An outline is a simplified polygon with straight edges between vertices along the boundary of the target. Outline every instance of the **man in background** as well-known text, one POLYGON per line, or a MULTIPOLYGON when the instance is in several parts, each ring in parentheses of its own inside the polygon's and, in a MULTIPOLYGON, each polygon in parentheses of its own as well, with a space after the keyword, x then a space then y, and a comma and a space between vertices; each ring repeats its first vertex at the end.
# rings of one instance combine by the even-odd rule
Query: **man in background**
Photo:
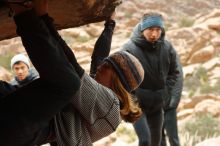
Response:
POLYGON ((156 12, 151 12, 144 14, 141 21, 136 25, 130 38, 127 43, 122 48, 127 51, 139 59, 143 67, 145 72, 144 79, 140 87, 136 89, 133 93, 137 98, 141 108, 143 112, 143 116, 134 124, 134 128, 138 137, 139 141, 139 146, 160 146, 162 137, 162 129, 164 117, 163 109, 165 101, 168 101, 170 97, 170 92, 174 86, 176 82, 179 72, 176 58, 177 54, 171 43, 165 37, 165 27, 163 22, 163 18, 161 14, 156 12))
POLYGON ((35 69, 36 68, 30 67, 30 62, 28 58, 28 57, 23 54, 16 54, 11 60, 11 68, 14 74, 14 77, 10 83, 11 85, 16 87, 17 88, 21 87, 28 84, 29 83, 38 78, 39 78, 39 74, 38 73, 35 69))

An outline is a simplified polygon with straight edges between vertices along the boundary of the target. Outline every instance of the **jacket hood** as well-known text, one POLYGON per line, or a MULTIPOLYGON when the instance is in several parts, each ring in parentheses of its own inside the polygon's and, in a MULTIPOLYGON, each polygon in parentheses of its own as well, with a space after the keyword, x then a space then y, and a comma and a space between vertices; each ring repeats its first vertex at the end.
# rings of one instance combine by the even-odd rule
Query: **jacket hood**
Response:
POLYGON ((29 70, 29 74, 25 79, 21 81, 16 77, 10 82, 13 86, 16 86, 20 87, 29 83, 38 78, 39 78, 39 74, 36 70, 35 68, 31 67, 29 70))

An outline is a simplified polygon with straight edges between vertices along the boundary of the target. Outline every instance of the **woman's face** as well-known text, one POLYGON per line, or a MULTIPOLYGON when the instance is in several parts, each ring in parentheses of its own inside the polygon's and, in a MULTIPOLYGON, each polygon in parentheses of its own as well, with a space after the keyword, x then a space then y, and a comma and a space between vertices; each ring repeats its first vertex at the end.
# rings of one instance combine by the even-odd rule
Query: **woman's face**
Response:
POLYGON ((143 35, 147 41, 151 42, 155 42, 156 41, 161 37, 162 29, 159 27, 151 27, 149 28, 148 28, 143 31, 143 35))
POLYGON ((111 87, 112 83, 112 78, 113 72, 111 68, 103 67, 101 64, 97 69, 96 75, 95 76, 95 80, 99 83, 109 88, 111 87))

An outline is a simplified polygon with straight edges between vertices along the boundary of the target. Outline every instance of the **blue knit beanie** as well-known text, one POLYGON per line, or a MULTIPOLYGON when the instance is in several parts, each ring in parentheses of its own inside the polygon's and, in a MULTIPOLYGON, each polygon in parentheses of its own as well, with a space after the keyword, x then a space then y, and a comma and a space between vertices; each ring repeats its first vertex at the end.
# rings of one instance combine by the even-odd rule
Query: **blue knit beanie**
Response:
POLYGON ((140 24, 141 24, 141 31, 143 31, 148 28, 153 27, 157 27, 155 26, 162 28, 164 28, 163 21, 161 16, 147 16, 143 18, 140 24))

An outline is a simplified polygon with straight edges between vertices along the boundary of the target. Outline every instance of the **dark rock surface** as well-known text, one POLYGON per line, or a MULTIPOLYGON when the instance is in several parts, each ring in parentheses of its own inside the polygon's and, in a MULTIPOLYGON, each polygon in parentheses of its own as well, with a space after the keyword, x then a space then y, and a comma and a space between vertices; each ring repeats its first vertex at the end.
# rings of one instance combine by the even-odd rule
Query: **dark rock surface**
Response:
MULTIPOLYGON (((90 23, 102 21, 103 20, 110 16, 116 6, 117 6, 123 1, 119 0, 50 0, 49 3, 49 14, 55 19, 55 23, 58 29, 62 29, 80 26, 83 25, 90 23)), ((12 18, 8 17, 8 15, 9 9, 5 6, 0 6, 0 40, 11 38, 16 36, 15 30, 15 26, 13 21, 12 18)))

